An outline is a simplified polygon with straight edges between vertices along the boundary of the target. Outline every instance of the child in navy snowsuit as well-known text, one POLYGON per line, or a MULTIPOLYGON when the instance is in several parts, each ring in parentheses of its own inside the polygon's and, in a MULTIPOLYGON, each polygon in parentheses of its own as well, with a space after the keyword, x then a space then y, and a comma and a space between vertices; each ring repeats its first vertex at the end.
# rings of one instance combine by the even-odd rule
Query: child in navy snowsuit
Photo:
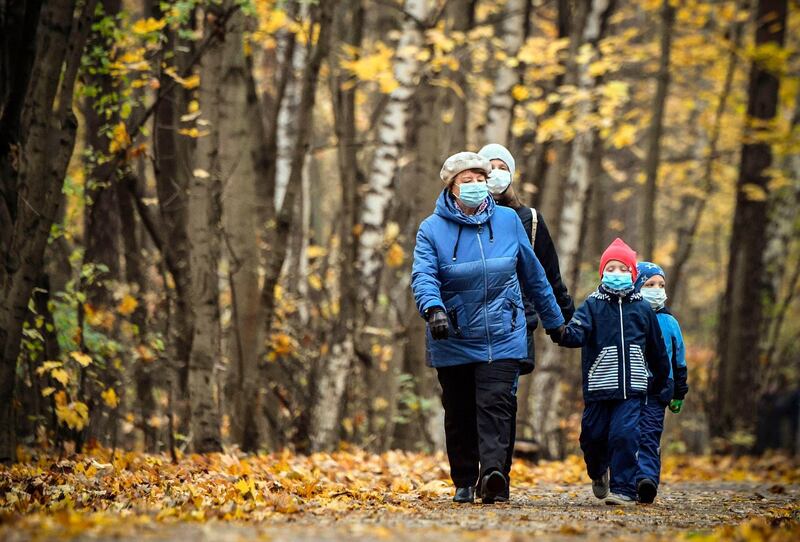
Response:
POLYGON ((550 334, 560 345, 573 348, 582 347, 583 392, 585 407, 582 418, 580 442, 595 496, 611 505, 627 505, 636 503, 637 454, 639 447, 639 422, 648 387, 648 380, 651 376, 653 389, 661 389, 666 383, 669 362, 655 313, 634 289, 636 274, 636 253, 620 239, 616 239, 602 255, 599 269, 602 280, 597 290, 590 295, 561 333, 550 334))
POLYGON ((670 361, 668 384, 661 390, 652 390, 642 410, 640 425, 639 471, 637 475, 637 490, 639 502, 652 503, 656 496, 660 478, 661 461, 660 454, 660 441, 664 425, 665 407, 669 406, 670 410, 676 414, 681 411, 683 400, 688 390, 687 379, 687 368, 685 358, 685 347, 679 323, 666 306, 666 283, 665 274, 662 268, 652 262, 640 262, 637 266, 638 276, 635 287, 656 313, 665 344, 667 355, 670 361))

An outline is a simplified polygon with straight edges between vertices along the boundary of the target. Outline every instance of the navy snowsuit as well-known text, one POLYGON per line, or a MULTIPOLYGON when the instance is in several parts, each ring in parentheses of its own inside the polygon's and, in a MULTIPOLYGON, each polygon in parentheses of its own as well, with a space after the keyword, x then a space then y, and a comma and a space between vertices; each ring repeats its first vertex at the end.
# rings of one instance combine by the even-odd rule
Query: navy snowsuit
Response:
POLYGON ((583 394, 585 403, 580 441, 589 476, 597 480, 610 468, 610 492, 636 498, 637 455, 639 447, 639 425, 642 407, 647 394, 649 380, 653 389, 661 390, 665 387, 669 371, 669 362, 656 315, 639 293, 615 294, 600 285, 577 311, 565 329, 560 345, 570 347, 582 347, 583 394))
POLYGON ((660 453, 660 442, 664 426, 665 408, 672 399, 683 399, 688 391, 687 378, 687 369, 685 357, 685 347, 679 323, 666 307, 656 311, 657 317, 665 344, 666 353, 670 362, 670 369, 667 385, 658 393, 659 389, 651 388, 651 393, 642 409, 640 424, 639 472, 636 480, 649 479, 658 485, 660 481, 661 460, 660 453))

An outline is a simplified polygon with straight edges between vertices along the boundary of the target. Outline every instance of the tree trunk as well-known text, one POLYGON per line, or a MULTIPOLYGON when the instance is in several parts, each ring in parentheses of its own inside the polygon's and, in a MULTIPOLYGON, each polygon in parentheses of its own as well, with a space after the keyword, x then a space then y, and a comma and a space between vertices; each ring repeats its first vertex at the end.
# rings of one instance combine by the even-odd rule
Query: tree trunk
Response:
MULTIPOLYGON (((194 329, 194 319, 189 300, 191 282, 188 231, 188 196, 194 140, 179 133, 181 116, 187 111, 190 99, 185 89, 178 85, 171 88, 157 104, 153 116, 154 168, 160 218, 159 230, 163 239, 160 249, 174 281, 174 285, 167 285, 167 295, 170 300, 167 341, 167 357, 172 367, 169 378, 170 396, 174 399, 179 433, 187 434, 189 425, 188 384, 188 367, 194 329)), ((169 30, 164 49, 178 73, 183 73, 188 66, 187 43, 169 30)), ((172 79, 163 69, 159 78, 161 88, 168 89, 172 79)))
MULTIPOLYGON (((508 146, 514 102, 512 91, 513 87, 520 83, 520 71, 501 61, 496 74, 494 90, 489 100, 485 138, 487 143, 492 142, 508 146)), ((510 59, 516 56, 523 42, 526 33, 528 8, 529 0, 509 0, 505 6, 505 16, 501 25, 504 51, 510 59)))
MULTIPOLYGON (((135 217, 133 198, 124 181, 120 180, 116 185, 116 193, 120 219, 125 263, 125 278, 132 296, 136 299, 137 304, 131 316, 131 322, 135 327, 134 341, 136 345, 145 345, 147 336, 147 310, 144 296, 147 282, 142 266, 142 261, 145 257, 140 241, 137 237, 137 224, 135 217)), ((154 394, 155 380, 153 376, 154 367, 152 362, 141 359, 132 359, 134 380, 140 424, 144 434, 145 450, 156 453, 157 443, 155 428, 148 423, 156 411, 156 403, 154 394)), ((126 175, 133 175, 129 171, 126 175)))
MULTIPOLYGON (((308 50, 305 46, 296 47, 293 38, 283 52, 284 57, 281 63, 285 72, 283 95, 277 111, 276 126, 276 149, 274 203, 275 208, 279 211, 282 207, 290 178, 293 152, 298 130, 297 123, 302 90, 302 80, 297 77, 302 75, 308 59, 308 50)), ((298 13, 301 20, 305 19, 309 16, 307 4, 299 2, 299 6, 292 6, 298 13)))
MULTIPOLYGON (((779 79, 756 62, 751 69, 748 91, 748 101, 746 131, 741 153, 740 173, 737 183, 737 198, 730 244, 727 284, 720 314, 719 335, 719 356, 714 403, 715 416, 711 418, 710 428, 713 436, 727 437, 737 430, 751 432, 754 428, 758 398, 753 387, 759 380, 759 365, 762 352, 759 346, 762 329, 763 301, 769 286, 759 279, 763 274, 768 219, 767 198, 769 177, 766 172, 772 162, 772 151, 769 143, 765 141, 766 131, 763 124, 774 119, 778 101, 779 79)), ((760 0, 757 7, 755 43, 757 47, 769 44, 779 47, 783 47, 787 14, 787 0, 760 0)))
POLYGON ((426 20, 428 13, 428 0, 406 0, 404 10, 414 18, 406 17, 401 26, 401 36, 397 46, 398 56, 394 61, 394 76, 399 86, 391 92, 388 103, 378 124, 377 137, 378 145, 371 165, 367 189, 362 202, 360 219, 363 229, 360 235, 358 251, 362 297, 365 312, 369 314, 380 282, 380 272, 382 268, 384 231, 388 211, 394 192, 394 184, 401 162, 408 129, 410 101, 418 85, 420 63, 417 59, 417 52, 424 42, 423 32, 416 22, 426 20))
POLYGON ((259 299, 259 260, 258 231, 259 203, 256 193, 257 178, 264 172, 259 171, 251 141, 258 136, 252 132, 251 116, 260 117, 260 107, 250 101, 248 78, 252 77, 243 48, 245 16, 241 11, 232 16, 223 46, 223 64, 220 82, 219 127, 220 139, 219 160, 224 188, 223 197, 223 215, 224 235, 229 263, 229 277, 233 312, 227 351, 230 364, 227 397, 231 405, 231 427, 232 437, 244 451, 255 451, 260 447, 259 423, 258 364, 262 335, 261 309, 259 299))
MULTIPOLYGON (((340 228, 341 250, 338 256, 339 278, 339 314, 334 323, 330 344, 330 355, 320 360, 316 381, 316 393, 310 421, 310 442, 312 451, 332 449, 337 442, 340 407, 348 374, 355 357, 355 342, 354 335, 357 296, 355 267, 357 254, 356 233, 358 201, 358 189, 363 177, 358 167, 356 140, 356 124, 355 85, 347 87, 349 77, 338 68, 332 90, 333 99, 334 127, 337 138, 337 153, 342 196, 342 207, 338 217, 340 228)), ((343 44, 358 50, 362 41, 364 8, 360 0, 352 1, 348 11, 340 11, 336 22, 337 34, 341 36, 343 44)))
POLYGON ((652 116, 648 137, 648 148, 644 166, 646 178, 644 200, 641 209, 640 231, 643 237, 642 246, 642 257, 648 261, 652 260, 657 236, 655 211, 656 207, 658 170, 660 162, 660 146, 667 95, 670 76, 669 72, 672 32, 675 15, 675 8, 671 5, 670 0, 663 0, 660 12, 660 57, 656 91, 653 99, 652 116))
MULTIPOLYGON (((208 134, 199 138, 196 157, 198 168, 194 170, 190 183, 188 207, 188 231, 191 277, 190 301, 194 318, 194 332, 189 360, 188 387, 191 409, 192 446, 195 451, 201 453, 221 450, 220 419, 214 383, 216 362, 220 359, 220 323, 218 270, 220 257, 221 179, 220 149, 223 69, 225 49, 223 43, 215 41, 206 52, 201 62, 200 106, 209 123, 208 134)), ((217 26, 217 10, 211 9, 205 13, 204 30, 206 34, 226 31, 217 26)))
POLYGON ((28 301, 42 266, 42 258, 52 223, 62 199, 61 191, 67 166, 74 146, 77 124, 72 108, 73 90, 96 1, 90 0, 75 14, 76 2, 50 2, 41 7, 37 2, 2 4, 4 34, 9 37, 4 42, 3 59, 9 61, 9 93, 2 96, 0 140, 0 286, 0 397, 4 398, 0 407, 0 463, 15 460, 13 395, 17 358, 19 351, 23 323, 28 313, 28 301))
POLYGON ((292 156, 291 173, 282 205, 280 210, 265 232, 268 250, 267 254, 266 273, 260 295, 263 311, 263 319, 267 337, 270 336, 276 301, 275 290, 287 252, 287 240, 292 230, 294 214, 294 204, 300 185, 310 142, 313 120, 313 113, 321 63, 328 55, 332 18, 337 2, 332 0, 312 8, 312 27, 318 24, 319 32, 316 44, 309 44, 309 51, 301 82, 302 88, 297 121, 298 129, 292 156))
MULTIPOLYGON (((590 128, 576 135, 569 150, 564 143, 560 152, 572 154, 565 181, 560 191, 563 204, 560 213, 550 214, 556 235, 560 265, 567 284, 577 285, 580 261, 579 255, 584 225, 588 209, 587 197, 597 169, 599 144, 596 129, 590 128)), ((534 438, 540 440, 544 457, 558 457, 561 453, 563 438, 559 426, 563 405, 562 363, 566 354, 544 337, 540 337, 541 349, 538 356, 537 365, 531 384, 529 397, 531 426, 534 438)), ((594 60, 599 56, 598 42, 602 39, 614 2, 610 0, 593 0, 586 15, 585 22, 579 35, 582 44, 591 46, 594 60)), ((597 86, 597 79, 589 74, 587 62, 578 67, 577 80, 579 89, 590 92, 597 86)), ((576 125, 585 124, 581 119, 590 115, 595 107, 588 101, 581 104, 577 113, 576 125)))

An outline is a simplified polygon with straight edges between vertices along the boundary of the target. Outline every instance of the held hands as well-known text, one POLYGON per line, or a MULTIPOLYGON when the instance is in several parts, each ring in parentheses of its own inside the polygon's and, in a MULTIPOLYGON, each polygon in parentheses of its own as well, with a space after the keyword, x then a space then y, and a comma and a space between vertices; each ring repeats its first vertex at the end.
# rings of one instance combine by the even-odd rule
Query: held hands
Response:
POLYGON ((434 307, 428 311, 427 319, 432 338, 435 340, 440 340, 447 339, 449 334, 448 327, 448 320, 444 310, 440 307, 434 307))
POLYGON ((683 400, 675 399, 673 399, 669 404, 668 408, 671 412, 675 414, 679 414, 681 411, 683 403, 683 400))
POLYGON ((565 329, 565 325, 561 324, 558 328, 546 329, 545 332, 555 344, 559 344, 562 338, 565 329))

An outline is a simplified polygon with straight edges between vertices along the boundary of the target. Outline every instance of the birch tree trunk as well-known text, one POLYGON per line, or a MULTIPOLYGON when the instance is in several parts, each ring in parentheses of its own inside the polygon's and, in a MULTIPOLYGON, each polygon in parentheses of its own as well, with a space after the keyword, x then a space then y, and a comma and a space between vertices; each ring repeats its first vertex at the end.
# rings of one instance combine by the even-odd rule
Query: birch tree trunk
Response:
MULTIPOLYGON (((298 80, 298 74, 302 74, 307 62, 308 50, 305 46, 295 46, 293 37, 283 49, 280 64, 284 65, 285 75, 283 98, 278 107, 276 131, 277 158, 275 165, 274 207, 279 212, 283 205, 291 173, 291 165, 294 147, 298 130, 297 123, 302 90, 302 80, 298 80)), ((303 2, 297 10, 301 20, 308 18, 308 5, 303 2)))
POLYGON ((398 84, 397 88, 391 92, 388 103, 378 123, 377 137, 378 143, 370 169, 367 190, 363 197, 360 220, 363 227, 359 240, 358 254, 360 279, 362 286, 362 301, 366 314, 371 311, 379 283, 380 272, 382 268, 384 231, 389 205, 394 193, 394 183, 402 160, 409 119, 409 103, 417 87, 420 65, 416 55, 424 40, 424 35, 417 22, 426 20, 429 11, 428 0, 406 0, 404 10, 411 16, 402 22, 400 39, 397 46, 398 55, 394 61, 394 77, 398 84))
MULTIPOLYGON (((505 62, 501 62, 497 71, 494 90, 489 101, 485 138, 487 143, 493 142, 508 146, 509 141, 514 101, 511 89, 520 82, 520 73, 518 69, 508 66, 505 62)), ((505 16, 501 26, 504 51, 510 59, 516 56, 524 40, 527 24, 526 17, 530 0, 508 0, 505 6, 505 16)))
MULTIPOLYGON (((346 87, 348 76, 337 69, 332 92, 333 96, 334 126, 337 138, 337 154, 342 196, 342 207, 339 215, 341 250, 338 256, 339 278, 339 315, 334 324, 330 344, 330 355, 322 359, 318 369, 316 393, 310 423, 311 451, 329 450, 336 445, 342 401, 350 368, 355 359, 356 280, 355 268, 357 247, 355 234, 357 222, 358 188, 361 175, 358 166, 356 140, 356 123, 355 86, 346 87)), ((362 41, 364 8, 360 0, 354 0, 347 11, 342 10, 338 14, 335 25, 343 43, 358 49, 362 41)))
POLYGON ((266 331, 270 330, 275 307, 275 289, 287 252, 287 240, 291 232, 294 219, 294 204, 300 185, 310 141, 314 107, 320 67, 328 52, 333 12, 337 2, 333 0, 324 2, 321 6, 312 8, 312 25, 319 25, 319 35, 315 44, 309 46, 308 61, 303 70, 301 98, 298 113, 297 124, 298 129, 292 156, 291 173, 283 204, 274 221, 265 232, 266 244, 269 248, 267 255, 266 274, 260 295, 263 311, 263 320, 266 331))
MULTIPOLYGON (((189 359, 188 386, 191 410, 192 447, 198 453, 221 451, 220 414, 215 397, 219 390, 215 389, 215 366, 221 355, 218 269, 220 256, 221 184, 220 147, 221 104, 223 100, 221 86, 225 53, 223 44, 216 40, 206 51, 201 62, 200 106, 208 123, 208 134, 198 139, 196 159, 197 166, 190 180, 188 208, 188 237, 190 249, 191 287, 190 302, 195 319, 191 353, 189 359)), ((224 28, 217 28, 217 11, 212 9, 205 13, 204 33, 224 32, 224 28)))
MULTIPOLYGON (((756 123, 774 120, 778 101, 779 79, 756 62, 750 72, 746 130, 741 156, 740 173, 737 185, 737 198, 730 244, 730 255, 726 288, 719 320, 719 358, 714 403, 715 416, 711 418, 710 429, 713 436, 728 437, 735 431, 753 431, 755 422, 758 398, 756 393, 742 393, 742 390, 753 390, 753 383, 759 382, 760 342, 764 312, 763 300, 768 294, 766 281, 758 280, 763 274, 768 219, 767 198, 758 194, 767 194, 769 177, 766 172, 772 161, 772 150, 769 142, 764 140, 764 130, 756 123)), ((755 41, 756 47, 770 44, 783 47, 788 6, 786 0, 759 0, 755 19, 757 23, 755 41)))
POLYGON ((261 174, 256 163, 252 140, 258 136, 252 132, 251 116, 260 117, 260 108, 249 100, 248 79, 252 77, 243 48, 245 16, 240 10, 231 17, 222 52, 223 62, 220 82, 219 125, 219 161, 223 186, 223 231, 227 252, 233 313, 227 347, 230 370, 227 383, 232 437, 244 451, 255 451, 260 447, 259 422, 258 363, 262 336, 261 308, 259 298, 259 239, 258 235, 259 201, 256 194, 256 183, 261 174))
MULTIPOLYGON (((580 261, 579 254, 584 223, 587 213, 587 195, 596 172, 598 145, 598 136, 595 129, 589 128, 578 134, 572 142, 571 155, 566 181, 562 186, 563 204, 560 215, 554 213, 557 235, 556 242, 562 271, 568 285, 574 286, 577 282, 580 261)), ((561 453, 563 438, 559 427, 564 391, 561 363, 568 354, 551 343, 549 339, 540 336, 539 342, 541 346, 530 390, 530 416, 533 435, 540 443, 544 457, 558 457, 561 453)), ((607 21, 613 8, 613 0, 592 0, 580 37, 582 46, 591 48, 591 60, 577 67, 577 82, 579 89, 590 94, 597 84, 597 79, 589 74, 588 66, 600 54, 597 46, 605 31, 607 21)), ((594 110, 594 102, 587 100, 580 104, 575 123, 580 126, 594 110)))
POLYGON ((0 128, 0 301, 0 397, 5 398, 0 403, 0 462, 11 462, 16 458, 14 424, 13 391, 23 323, 27 315, 31 293, 42 267, 42 258, 52 223, 62 199, 61 191, 67 166, 75 143, 77 120, 72 109, 73 89, 97 0, 89 0, 76 12, 76 2, 1 2, 0 9, 3 13, 3 59, 8 61, 9 93, 2 96, 0 128))

